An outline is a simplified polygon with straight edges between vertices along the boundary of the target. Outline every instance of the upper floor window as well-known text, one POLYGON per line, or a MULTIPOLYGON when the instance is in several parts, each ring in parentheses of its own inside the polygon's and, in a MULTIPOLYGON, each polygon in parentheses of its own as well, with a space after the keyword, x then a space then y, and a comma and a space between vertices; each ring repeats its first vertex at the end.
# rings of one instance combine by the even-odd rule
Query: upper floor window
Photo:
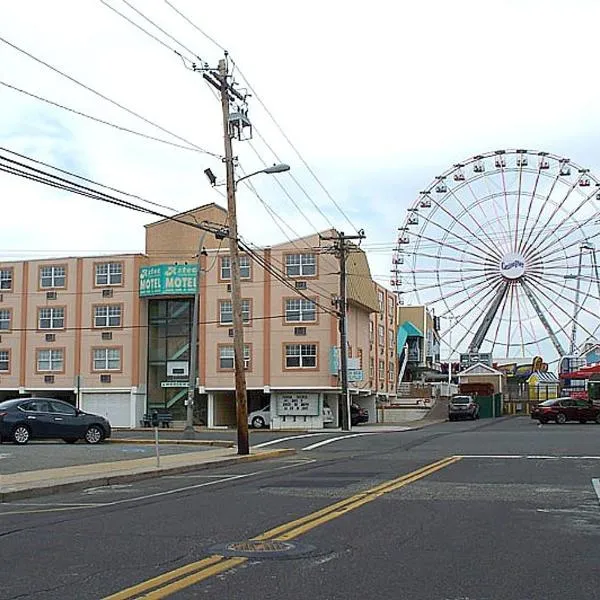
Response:
POLYGON ((47 350, 38 350, 37 355, 37 371, 64 371, 64 353, 62 349, 49 349, 47 350))
POLYGON ((123 281, 123 264, 119 262, 110 262, 108 263, 100 263, 95 265, 95 285, 100 286, 121 285, 123 281))
MULTIPOLYGON (((234 369, 234 349, 232 345, 231 346, 223 346, 219 348, 219 369, 234 369)), ((250 369, 251 357, 250 349, 248 345, 244 345, 244 369, 250 369)))
POLYGON ((379 378, 380 380, 384 380, 385 376, 385 363, 383 360, 379 360, 378 364, 379 378))
POLYGON ((12 268, 4 269, 0 269, 0 290, 12 290, 13 276, 13 272, 12 268))
POLYGON ((40 288, 64 288, 66 284, 66 270, 65 266, 44 266, 40 268, 40 288))
MULTIPOLYGON (((233 312, 231 300, 223 300, 219 302, 219 320, 220 324, 233 324, 233 312)), ((243 323, 249 323, 251 319, 251 304, 249 299, 242 299, 242 319, 243 323)))
POLYGON ((0 372, 6 372, 10 371, 10 351, 8 350, 0 350, 0 372))
POLYGON ((315 368, 317 365, 317 344, 289 344, 285 346, 285 364, 286 368, 315 368))
POLYGON ((394 337, 393 332, 392 330, 388 330, 388 342, 390 350, 393 350, 394 346, 394 337))
POLYGON ((384 305, 384 295, 383 291, 379 290, 378 291, 378 301, 380 312, 381 313, 383 313, 384 305))
MULTIPOLYGON (((240 279, 249 279, 251 276, 251 268, 250 257, 246 255, 239 255, 240 273, 240 279)), ((223 280, 231 280, 231 260, 229 256, 225 256, 220 258, 220 278, 223 280)))
POLYGON ((121 352, 120 348, 95 348, 93 351, 93 371, 121 370, 121 352))
POLYGON ((122 310, 120 305, 100 305, 94 307, 94 327, 120 327, 122 323, 121 318, 122 310))
POLYGON ((10 309, 0 309, 0 330, 5 331, 10 330, 11 326, 11 313, 10 309))
POLYGON ((316 306, 313 301, 299 298, 295 299, 286 299, 285 304, 285 318, 286 322, 312 322, 316 321, 316 306))
POLYGON ((64 329, 65 325, 65 309, 62 307, 46 307, 38 309, 38 329, 64 329))
POLYGON ((378 325, 378 337, 379 345, 382 346, 385 344, 385 331, 383 325, 378 325))
POLYGON ((369 340, 372 342, 374 338, 374 326, 373 321, 369 321, 369 340))
POLYGON ((289 277, 312 276, 316 275, 316 256, 313 254, 288 254, 285 258, 286 275, 289 277))

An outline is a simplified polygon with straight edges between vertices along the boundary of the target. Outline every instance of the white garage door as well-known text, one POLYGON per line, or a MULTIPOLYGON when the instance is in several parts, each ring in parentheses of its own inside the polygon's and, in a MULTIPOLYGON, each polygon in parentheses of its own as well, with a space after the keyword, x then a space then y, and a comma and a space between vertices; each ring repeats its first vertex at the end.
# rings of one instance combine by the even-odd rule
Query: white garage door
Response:
POLYGON ((108 419, 112 427, 130 427, 131 403, 131 395, 128 393, 84 393, 82 397, 82 410, 91 413, 100 415, 108 419))

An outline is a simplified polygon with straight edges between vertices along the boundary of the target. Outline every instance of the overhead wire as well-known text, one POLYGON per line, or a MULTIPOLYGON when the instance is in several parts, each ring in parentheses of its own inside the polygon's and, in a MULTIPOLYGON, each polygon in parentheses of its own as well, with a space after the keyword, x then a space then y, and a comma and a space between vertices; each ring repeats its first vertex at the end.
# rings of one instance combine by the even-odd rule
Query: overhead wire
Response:
POLYGON ((45 61, 37 57, 1 36, 0 41, 5 44, 24 55, 77 85, 90 92, 131 115, 179 140, 200 151, 215 158, 222 158, 219 154, 210 151, 196 144, 160 125, 98 91, 85 84, 61 70, 45 61))

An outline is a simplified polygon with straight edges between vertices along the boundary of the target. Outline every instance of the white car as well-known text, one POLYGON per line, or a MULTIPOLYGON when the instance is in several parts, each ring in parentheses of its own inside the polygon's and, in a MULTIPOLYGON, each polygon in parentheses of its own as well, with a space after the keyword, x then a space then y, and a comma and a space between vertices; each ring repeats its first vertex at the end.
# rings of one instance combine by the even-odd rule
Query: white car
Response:
MULTIPOLYGON (((271 424, 270 406, 266 406, 259 410, 253 411, 248 414, 248 425, 258 429, 267 427, 271 424)), ((333 423, 334 419, 332 410, 327 406, 323 406, 322 416, 324 425, 325 424, 333 423)))

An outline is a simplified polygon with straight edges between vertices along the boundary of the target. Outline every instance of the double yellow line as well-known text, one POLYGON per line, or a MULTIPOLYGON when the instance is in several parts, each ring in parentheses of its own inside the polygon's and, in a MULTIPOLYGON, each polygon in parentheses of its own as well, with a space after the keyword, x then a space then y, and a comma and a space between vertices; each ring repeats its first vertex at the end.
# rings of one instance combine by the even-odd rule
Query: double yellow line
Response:
MULTIPOLYGON (((293 539, 323 524, 333 520, 382 496, 428 476, 460 460, 461 456, 451 456, 347 498, 310 514, 267 531, 253 538, 254 541, 278 540, 284 541, 293 539)), ((248 557, 233 557, 229 558, 219 555, 213 555, 196 562, 189 564, 106 597, 104 600, 132 600, 136 599, 159 600, 208 578, 214 576, 246 562, 248 557)))

